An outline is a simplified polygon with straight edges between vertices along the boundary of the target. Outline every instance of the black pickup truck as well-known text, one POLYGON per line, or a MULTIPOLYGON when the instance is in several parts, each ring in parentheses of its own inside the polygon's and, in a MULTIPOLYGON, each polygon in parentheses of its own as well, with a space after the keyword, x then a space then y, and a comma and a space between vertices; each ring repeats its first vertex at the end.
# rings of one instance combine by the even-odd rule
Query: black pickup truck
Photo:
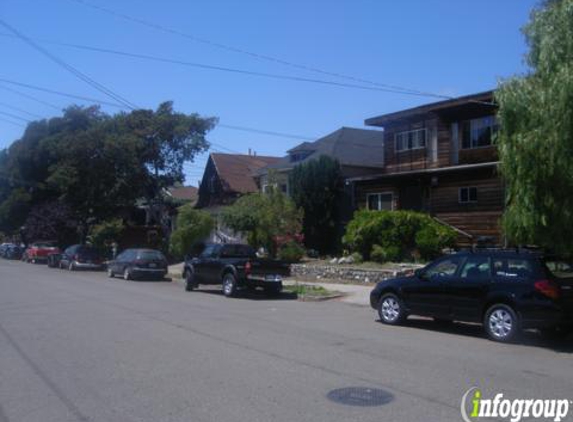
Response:
POLYGON ((239 290, 262 288, 267 294, 272 295, 280 293, 282 289, 282 279, 289 274, 289 265, 284 262, 257 258, 254 248, 243 244, 208 244, 197 257, 188 257, 185 261, 183 272, 186 290, 191 291, 201 285, 222 285, 222 293, 228 297, 236 296, 239 290))

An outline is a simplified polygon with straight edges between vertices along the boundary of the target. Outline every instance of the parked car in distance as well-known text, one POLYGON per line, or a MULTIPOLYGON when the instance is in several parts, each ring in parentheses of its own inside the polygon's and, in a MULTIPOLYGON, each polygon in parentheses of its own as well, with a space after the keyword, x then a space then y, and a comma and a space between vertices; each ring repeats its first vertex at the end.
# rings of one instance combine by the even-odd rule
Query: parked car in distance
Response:
POLYGON ((2 243, 0 246, 0 257, 5 257, 5 254, 8 249, 13 246, 17 246, 15 244, 5 242, 7 243, 2 243))
POLYGON ((60 249, 57 247, 56 242, 52 241, 36 241, 29 246, 25 251, 22 258, 25 262, 38 263, 40 262, 43 263, 47 262, 47 255, 54 253, 60 253, 60 249))
MULTIPOLYGON (((71 271, 86 269, 84 270, 102 270, 104 267, 104 262, 99 252, 93 246, 79 244, 75 244, 65 249, 61 254, 58 261, 58 267, 62 269, 67 269, 71 271)), ((57 256, 50 256, 55 262, 58 258, 57 256)))
POLYGON ((473 252, 462 252, 443 257, 416 271, 413 276, 382 281, 372 290, 370 298, 371 306, 378 311, 381 322, 392 325, 400 324, 410 315, 428 316, 442 322, 458 321, 482 323, 485 331, 489 338, 496 341, 507 342, 514 340, 522 329, 539 329, 543 334, 564 336, 573 329, 573 266, 568 262, 539 253, 525 250, 477 250, 473 252))
POLYGON ((167 275, 168 264, 166 259, 160 251, 151 249, 127 249, 122 252, 113 260, 109 262, 107 271, 109 277, 113 277, 117 275, 121 276, 126 280, 131 280, 148 278, 153 279, 162 279, 167 275))
POLYGON ((23 248, 17 245, 11 245, 5 249, 2 254, 3 257, 7 259, 16 260, 20 260, 22 256, 23 252, 23 248))
POLYGON ((289 265, 285 262, 257 258, 255 251, 252 247, 242 244, 208 244, 198 257, 187 258, 184 265, 183 274, 186 290, 190 291, 202 284, 209 285, 222 285, 222 291, 225 296, 230 297, 235 296, 240 289, 247 288, 251 289, 262 288, 267 294, 279 294, 282 289, 282 277, 289 274, 289 265))

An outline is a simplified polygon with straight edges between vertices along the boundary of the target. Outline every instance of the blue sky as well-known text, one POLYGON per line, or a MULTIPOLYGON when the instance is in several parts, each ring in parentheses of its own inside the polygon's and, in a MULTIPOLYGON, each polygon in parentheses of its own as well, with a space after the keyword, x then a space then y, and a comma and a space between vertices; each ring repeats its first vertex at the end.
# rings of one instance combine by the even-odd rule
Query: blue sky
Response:
MULTIPOLYGON (((216 43, 294 63, 374 81, 449 96, 458 96, 494 88, 499 80, 525 71, 523 60, 526 48, 520 29, 528 20, 530 11, 539 2, 531 0, 329 0, 250 1, 186 0, 145 1, 141 0, 86 0, 93 4, 216 43)), ((318 138, 342 126, 361 127, 366 118, 433 101, 433 98, 272 79, 180 66, 75 49, 53 44, 40 44, 50 52, 138 106, 154 109, 161 101, 173 100, 178 111, 219 117, 222 124, 241 126, 318 138)), ((0 18, 33 39, 71 43, 245 70, 348 83, 352 82, 275 63, 164 32, 113 16, 71 0, 1 0, 0 18)), ((0 35, 1 64, 0 78, 108 101, 106 97, 16 38, 0 35)), ((251 148, 261 155, 282 155, 301 140, 220 128, 208 135, 216 150, 246 152, 251 148)), ((74 100, 0 82, 0 112, 28 119, 34 118, 6 106, 16 107, 38 116, 51 117, 58 114, 58 110, 20 96, 2 87, 11 88, 62 108, 72 103, 85 104, 90 102, 74 100)), ((21 135, 23 128, 3 120, 26 124, 23 120, 0 113, 0 147, 6 147, 21 135)), ((196 185, 202 174, 205 155, 186 165, 188 184, 196 185)), ((118 112, 115 106, 103 106, 106 113, 118 112)), ((9 33, 0 27, 0 34, 9 33)))

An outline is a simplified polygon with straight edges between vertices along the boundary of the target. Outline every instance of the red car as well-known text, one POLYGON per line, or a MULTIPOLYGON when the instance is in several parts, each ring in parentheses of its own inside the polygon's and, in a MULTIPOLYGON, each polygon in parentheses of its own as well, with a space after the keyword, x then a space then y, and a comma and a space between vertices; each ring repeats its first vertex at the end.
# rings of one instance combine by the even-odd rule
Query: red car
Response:
POLYGON ((61 253, 60 249, 57 247, 56 242, 50 241, 38 241, 31 244, 26 250, 23 255, 22 260, 26 262, 36 263, 41 262, 47 262, 48 255, 53 254, 57 254, 61 253))

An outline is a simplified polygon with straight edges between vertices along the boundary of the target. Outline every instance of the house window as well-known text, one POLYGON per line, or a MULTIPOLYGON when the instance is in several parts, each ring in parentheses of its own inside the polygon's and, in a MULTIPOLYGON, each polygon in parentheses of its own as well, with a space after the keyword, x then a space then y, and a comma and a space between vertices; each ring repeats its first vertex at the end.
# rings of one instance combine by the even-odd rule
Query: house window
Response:
POLYGON ((468 120, 462 122, 462 149, 468 149, 473 148, 486 147, 491 145, 493 136, 498 130, 498 125, 495 116, 489 116, 481 118, 468 120))
POLYGON ((395 148, 397 152, 416 149, 425 148, 426 144, 426 129, 419 129, 417 130, 413 130, 401 132, 395 134, 395 148))
POLYGON ((393 210, 393 193, 373 193, 367 195, 367 204, 369 210, 393 210))
POLYGON ((477 188, 475 187, 461 187, 463 188, 459 188, 459 203, 473 203, 477 202, 477 188))

